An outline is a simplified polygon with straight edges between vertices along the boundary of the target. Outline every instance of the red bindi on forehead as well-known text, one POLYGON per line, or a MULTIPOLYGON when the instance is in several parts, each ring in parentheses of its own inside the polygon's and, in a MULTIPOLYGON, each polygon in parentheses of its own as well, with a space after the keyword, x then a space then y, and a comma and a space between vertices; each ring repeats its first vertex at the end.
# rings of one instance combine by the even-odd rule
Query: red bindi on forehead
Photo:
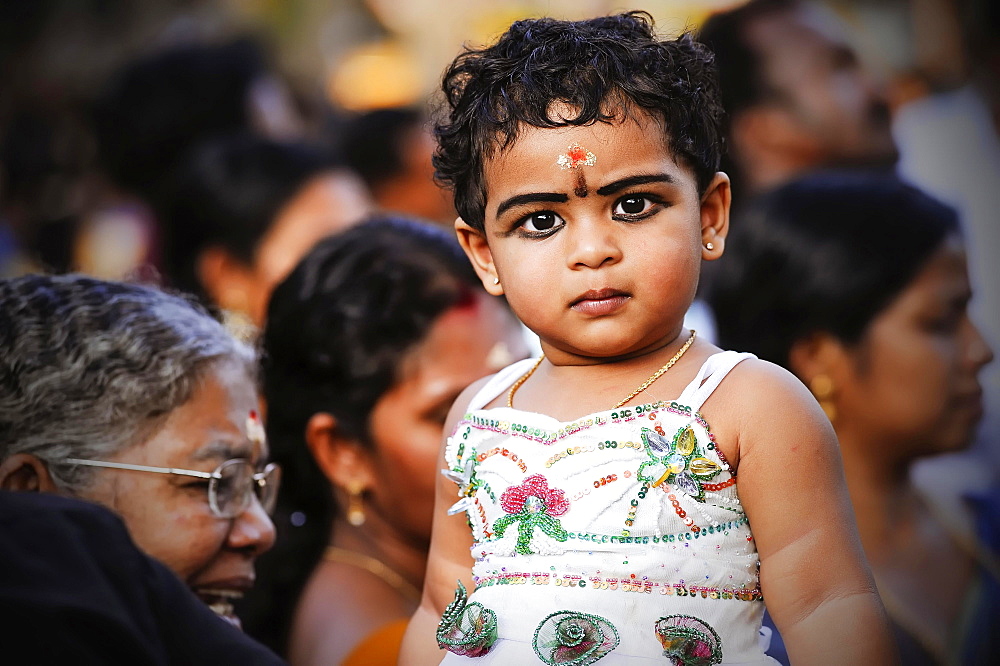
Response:
POLYGON ((596 162, 596 156, 578 143, 574 143, 568 147, 567 152, 559 155, 556 161, 557 165, 563 169, 578 169, 584 166, 593 166, 596 162))
POLYGON ((558 156, 556 163, 561 169, 572 170, 577 170, 576 183, 574 189, 574 194, 578 197, 586 197, 589 192, 582 166, 593 166, 596 162, 596 156, 578 143, 573 143, 568 147, 566 152, 558 156))

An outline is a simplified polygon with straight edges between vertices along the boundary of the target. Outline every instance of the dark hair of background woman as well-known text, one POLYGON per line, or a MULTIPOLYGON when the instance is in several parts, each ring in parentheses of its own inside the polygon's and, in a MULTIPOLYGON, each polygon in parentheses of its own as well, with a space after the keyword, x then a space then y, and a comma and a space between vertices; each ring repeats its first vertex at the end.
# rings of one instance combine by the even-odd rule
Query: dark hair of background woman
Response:
POLYGON ((270 229, 278 214, 311 179, 324 171, 341 166, 336 156, 304 143, 277 141, 242 132, 215 137, 198 146, 176 172, 173 196, 161 206, 159 211, 167 225, 167 257, 168 271, 176 288, 204 297, 205 293, 197 275, 196 266, 202 251, 213 245, 219 245, 248 266, 253 264, 258 245, 270 229))
POLYGON ((119 185, 158 205, 170 192, 169 176, 184 158, 190 148, 206 138, 217 133, 252 128, 248 97, 253 84, 268 74, 269 66, 262 45, 248 36, 223 44, 181 44, 152 52, 123 66, 99 93, 92 110, 100 163, 109 176, 119 185))
POLYGON ((452 235, 441 229, 399 217, 379 216, 320 242, 272 294, 264 337, 263 380, 267 411, 267 430, 273 459, 284 467, 283 481, 274 518, 277 531, 277 546, 258 562, 258 582, 241 612, 247 632, 279 652, 285 653, 293 616, 300 594, 328 542, 335 509, 330 483, 315 463, 304 439, 306 424, 315 413, 332 413, 340 428, 363 443, 370 442, 370 415, 377 401, 396 383, 402 358, 426 337, 432 325, 443 312, 472 297, 480 282, 452 235))
POLYGON ((751 352, 788 369, 791 345, 815 332, 827 332, 849 346, 860 342, 873 319, 902 292, 949 235, 960 231, 955 211, 895 178, 843 173, 820 173, 794 181, 757 200, 734 224, 708 295, 717 322, 719 344, 725 348, 751 352))

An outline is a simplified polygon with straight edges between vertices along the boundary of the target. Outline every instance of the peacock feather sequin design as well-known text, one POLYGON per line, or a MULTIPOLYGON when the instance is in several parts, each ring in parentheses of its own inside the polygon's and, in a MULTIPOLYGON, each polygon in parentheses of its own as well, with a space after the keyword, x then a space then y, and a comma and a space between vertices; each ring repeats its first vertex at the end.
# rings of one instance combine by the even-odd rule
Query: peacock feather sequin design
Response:
POLYGON ((495 613, 476 602, 469 603, 465 585, 459 580, 454 599, 445 609, 436 632, 438 646, 461 656, 477 657, 487 653, 497 638, 497 626, 495 613))
POLYGON ((722 653, 721 640, 718 634, 710 625, 695 617, 687 615, 670 615, 659 619, 655 626, 656 635, 664 649, 663 654, 676 666, 712 666, 722 662, 722 653))
POLYGON ((611 622, 601 616, 571 611, 558 611, 547 616, 535 630, 533 645, 536 655, 547 665, 586 666, 599 660, 616 648, 620 640, 618 632, 611 622))

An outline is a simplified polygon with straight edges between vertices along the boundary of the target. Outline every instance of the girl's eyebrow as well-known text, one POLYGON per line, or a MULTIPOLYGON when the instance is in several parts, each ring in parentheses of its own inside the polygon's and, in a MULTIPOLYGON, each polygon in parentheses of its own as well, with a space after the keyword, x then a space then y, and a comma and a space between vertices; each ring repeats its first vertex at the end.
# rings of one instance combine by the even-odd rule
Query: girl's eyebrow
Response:
POLYGON ((603 196, 609 195, 631 186, 662 182, 671 183, 675 183, 676 179, 668 173, 661 173, 659 174, 641 175, 624 178, 601 187, 596 190, 597 194, 603 196))
POLYGON ((498 206, 496 216, 498 217, 510 208, 520 205, 541 202, 547 202, 564 203, 568 201, 568 195, 561 193, 544 192, 515 195, 501 202, 498 206))

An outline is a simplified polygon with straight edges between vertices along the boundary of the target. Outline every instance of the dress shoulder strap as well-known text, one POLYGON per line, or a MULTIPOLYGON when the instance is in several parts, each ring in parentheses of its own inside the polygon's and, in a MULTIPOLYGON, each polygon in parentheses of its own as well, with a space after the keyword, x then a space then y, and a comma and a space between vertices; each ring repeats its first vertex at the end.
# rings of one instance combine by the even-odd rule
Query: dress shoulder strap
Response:
POLYGON ((528 358, 514 363, 504 368, 491 377, 470 400, 466 411, 474 411, 482 408, 506 390, 536 362, 538 358, 528 358))
POLYGON ((750 353, 730 351, 724 351, 712 355, 706 359, 695 378, 683 391, 677 401, 686 406, 690 406, 693 411, 698 411, 704 403, 733 368, 742 361, 756 356, 750 353))

